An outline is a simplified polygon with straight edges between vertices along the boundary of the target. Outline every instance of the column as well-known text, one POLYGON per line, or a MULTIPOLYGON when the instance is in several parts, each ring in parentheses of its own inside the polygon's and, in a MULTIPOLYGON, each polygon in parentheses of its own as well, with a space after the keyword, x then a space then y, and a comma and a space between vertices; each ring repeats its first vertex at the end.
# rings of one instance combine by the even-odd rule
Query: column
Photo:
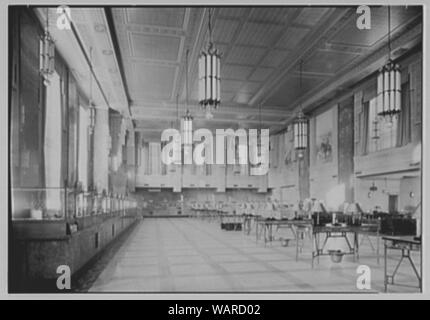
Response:
POLYGON ((96 115, 94 133, 94 161, 93 180, 96 187, 100 190, 104 189, 108 190, 108 178, 109 166, 108 168, 109 158, 108 160, 110 147, 109 144, 109 110, 105 107, 96 107, 96 115))

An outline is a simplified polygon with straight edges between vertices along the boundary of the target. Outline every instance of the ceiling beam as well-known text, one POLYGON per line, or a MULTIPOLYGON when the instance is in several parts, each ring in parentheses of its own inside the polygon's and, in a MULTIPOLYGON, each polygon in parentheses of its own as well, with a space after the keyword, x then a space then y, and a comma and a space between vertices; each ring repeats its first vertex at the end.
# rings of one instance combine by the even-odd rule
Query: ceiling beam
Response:
MULTIPOLYGON (((176 104, 172 103, 149 103, 144 105, 132 105, 131 110, 133 119, 144 118, 152 113, 169 112, 174 112, 178 109, 180 113, 187 109, 187 106, 184 104, 179 104, 177 109, 176 104)), ((214 112, 216 113, 230 115, 237 115, 239 114, 247 116, 259 116, 260 112, 259 108, 253 107, 249 107, 234 105, 223 105, 214 112)), ((261 113, 261 117, 286 117, 291 116, 293 112, 284 109, 278 106, 275 107, 271 106, 262 106, 261 113)))
MULTIPOLYGON (((267 120, 261 119, 261 123, 259 119, 245 119, 223 118, 215 117, 211 120, 207 120, 203 114, 193 115, 195 121, 204 121, 211 125, 211 122, 220 123, 243 123, 259 125, 260 123, 263 125, 279 125, 285 122, 285 119, 281 119, 273 121, 274 120, 267 120)), ((141 120, 158 121, 162 120, 163 121, 176 121, 178 118, 174 115, 161 115, 157 116, 157 115, 146 114, 141 120)), ((133 118, 138 122, 140 118, 133 118)))
POLYGON ((127 100, 127 109, 131 117, 130 100, 130 96, 126 80, 124 67, 121 52, 119 45, 114 22, 112 11, 111 7, 105 7, 103 12, 104 16, 107 26, 107 32, 113 48, 114 54, 114 58, 118 67, 120 73, 120 77, 121 85, 127 100))

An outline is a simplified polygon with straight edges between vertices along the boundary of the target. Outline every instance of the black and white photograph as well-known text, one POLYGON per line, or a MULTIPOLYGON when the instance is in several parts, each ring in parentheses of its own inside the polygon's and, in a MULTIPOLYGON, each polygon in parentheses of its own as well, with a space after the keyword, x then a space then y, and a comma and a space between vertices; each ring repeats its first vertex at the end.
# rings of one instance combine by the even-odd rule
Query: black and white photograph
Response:
POLYGON ((8 5, 7 42, 8 152, 7 281, 9 294, 131 294, 149 296, 160 294, 278 294, 369 294, 388 297, 397 294, 423 295, 426 276, 424 238, 430 231, 425 224, 423 159, 425 72, 424 5, 390 4, 375 5, 351 4, 225 4, 117 4, 8 5))

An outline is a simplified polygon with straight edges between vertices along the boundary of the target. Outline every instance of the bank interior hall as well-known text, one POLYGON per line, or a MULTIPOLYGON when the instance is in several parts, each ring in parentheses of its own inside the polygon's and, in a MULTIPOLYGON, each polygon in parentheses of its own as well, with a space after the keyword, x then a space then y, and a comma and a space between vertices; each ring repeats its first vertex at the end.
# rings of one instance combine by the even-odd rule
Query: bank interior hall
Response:
POLYGON ((224 6, 162 6, 62 7, 9 6, 9 77, 10 195, 8 263, 9 292, 170 293, 328 293, 405 293, 422 291, 422 151, 423 6, 224 6))

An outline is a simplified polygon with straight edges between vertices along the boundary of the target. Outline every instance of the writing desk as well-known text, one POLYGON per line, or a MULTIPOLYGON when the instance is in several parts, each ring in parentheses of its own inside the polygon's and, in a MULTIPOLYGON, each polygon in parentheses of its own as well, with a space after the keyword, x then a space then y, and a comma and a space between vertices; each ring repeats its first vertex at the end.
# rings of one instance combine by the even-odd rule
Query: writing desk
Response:
POLYGON ((243 217, 242 215, 230 214, 222 214, 218 217, 220 217, 220 221, 221 225, 225 224, 226 223, 230 223, 234 225, 233 230, 238 231, 241 226, 243 222, 243 217))
POLYGON ((262 216, 251 214, 243 214, 243 230, 246 235, 248 235, 251 233, 253 225, 253 223, 255 224, 257 219, 258 219, 262 216))
POLYGON ((344 238, 349 250, 341 253, 349 255, 353 255, 354 260, 359 258, 358 253, 359 246, 358 239, 358 235, 360 231, 360 227, 356 226, 314 226, 312 233, 313 242, 312 261, 312 268, 314 265, 314 261, 315 257, 319 263, 319 256, 328 256, 332 254, 324 250, 327 243, 328 239, 333 238, 344 238), (325 237, 322 246, 320 244, 320 236, 322 233, 325 237), (348 233, 353 235, 353 240, 352 245, 348 237, 348 233))
POLYGON ((296 243, 296 261, 298 260, 299 248, 299 238, 303 233, 297 231, 306 228, 312 229, 312 220, 298 220, 276 219, 256 219, 256 239, 257 243, 261 237, 261 233, 263 233, 264 241, 265 246, 268 242, 272 242, 274 238, 273 233, 273 227, 276 226, 277 230, 280 228, 287 227, 291 229, 296 243))

